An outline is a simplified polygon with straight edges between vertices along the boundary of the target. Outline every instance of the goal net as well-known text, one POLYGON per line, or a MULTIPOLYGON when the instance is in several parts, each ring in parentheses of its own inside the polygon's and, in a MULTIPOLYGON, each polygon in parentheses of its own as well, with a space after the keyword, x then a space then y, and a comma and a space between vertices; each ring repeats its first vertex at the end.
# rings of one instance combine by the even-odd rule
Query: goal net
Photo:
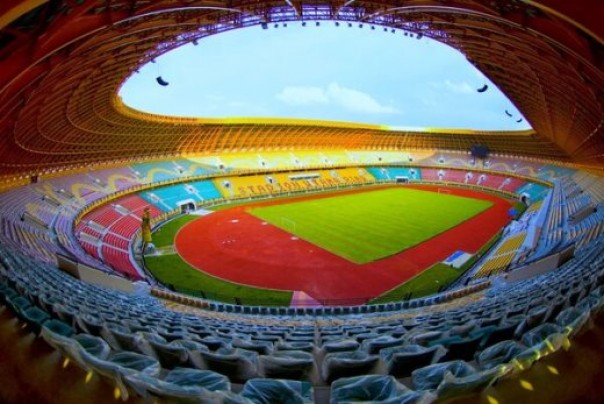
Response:
POLYGON ((281 217, 281 221, 282 227, 283 228, 288 231, 292 233, 295 233, 296 231, 296 222, 293 220, 285 217, 281 217))

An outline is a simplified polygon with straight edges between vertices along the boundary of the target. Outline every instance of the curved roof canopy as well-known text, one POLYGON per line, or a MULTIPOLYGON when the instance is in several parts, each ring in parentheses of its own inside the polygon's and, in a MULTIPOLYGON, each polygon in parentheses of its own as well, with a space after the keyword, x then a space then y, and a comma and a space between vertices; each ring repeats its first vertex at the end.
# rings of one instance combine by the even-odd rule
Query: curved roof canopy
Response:
POLYGON ((493 152, 524 154, 572 161, 591 166, 604 167, 604 27, 599 20, 604 13, 604 4, 599 0, 497 0, 473 0, 289 1, 104 0, 3 0, 0 4, 0 175, 33 174, 55 168, 99 162, 256 147, 344 147, 377 149, 394 147, 468 149, 475 143, 487 144, 493 152), (226 30, 264 23, 286 22, 300 19, 311 24, 324 20, 393 27, 420 37, 427 36, 459 49, 512 100, 535 130, 521 133, 427 132, 385 131, 378 127, 307 121, 258 120, 254 122, 172 118, 144 114, 124 106, 116 95, 122 82, 141 65, 174 48, 226 30))

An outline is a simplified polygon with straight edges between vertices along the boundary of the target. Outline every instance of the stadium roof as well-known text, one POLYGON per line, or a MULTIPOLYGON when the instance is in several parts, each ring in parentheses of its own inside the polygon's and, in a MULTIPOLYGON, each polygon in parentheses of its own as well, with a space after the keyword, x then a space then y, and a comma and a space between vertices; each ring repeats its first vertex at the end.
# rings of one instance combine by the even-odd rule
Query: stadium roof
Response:
POLYGON ((41 173, 57 167, 88 165, 88 163, 248 148, 338 147, 378 149, 397 148, 435 148, 468 150, 473 143, 487 144, 493 152, 524 154, 574 162, 590 166, 604 167, 604 27, 599 20, 604 13, 604 3, 599 0, 568 1, 564 0, 469 0, 293 1, 99 0, 3 0, 0 4, 0 176, 41 173), (508 96, 534 128, 534 132, 500 133, 451 131, 421 132, 386 130, 381 127, 313 121, 274 120, 206 120, 153 116, 127 108, 116 95, 123 81, 143 64, 180 45, 228 30, 252 25, 296 20, 315 22, 325 20, 392 27, 420 38, 424 35, 456 47, 508 96))

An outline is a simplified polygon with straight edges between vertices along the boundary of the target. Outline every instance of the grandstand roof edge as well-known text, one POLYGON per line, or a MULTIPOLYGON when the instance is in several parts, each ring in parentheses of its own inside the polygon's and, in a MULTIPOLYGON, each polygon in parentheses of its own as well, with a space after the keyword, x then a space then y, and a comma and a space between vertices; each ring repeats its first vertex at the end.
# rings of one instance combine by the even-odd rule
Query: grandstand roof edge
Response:
POLYGON ((118 112, 132 118, 149 122, 168 123, 187 125, 222 125, 227 126, 231 125, 270 126, 301 126, 348 129, 359 129, 376 131, 414 133, 430 133, 464 135, 506 135, 529 136, 537 133, 532 129, 525 130, 503 131, 477 130, 461 128, 404 127, 339 121, 268 117, 230 117, 218 118, 196 117, 183 117, 154 114, 138 110, 125 104, 117 94, 113 104, 118 112))

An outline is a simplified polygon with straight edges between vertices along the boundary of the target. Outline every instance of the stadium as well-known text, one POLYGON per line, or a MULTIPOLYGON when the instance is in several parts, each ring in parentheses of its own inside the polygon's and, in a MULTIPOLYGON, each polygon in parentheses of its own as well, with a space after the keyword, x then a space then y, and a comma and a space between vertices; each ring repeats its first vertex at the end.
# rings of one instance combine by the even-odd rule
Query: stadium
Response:
MULTIPOLYGON (((235 403, 444 402, 599 402, 602 398, 602 308, 604 304, 604 32, 600 20, 604 7, 598 0, 567 2, 560 0, 435 0, 315 2, 288 1, 5 0, 0 5, 0 369, 2 402, 230 402, 235 403), (265 118, 190 118, 151 114, 128 106, 118 94, 127 78, 170 51, 231 30, 250 27, 273 29, 287 24, 365 26, 418 39, 431 38, 458 50, 508 97, 531 125, 529 130, 403 129, 391 126, 309 119, 265 118)), ((153 86, 171 86, 159 73, 153 86)), ((476 94, 492 91, 486 84, 475 89, 476 94)))

